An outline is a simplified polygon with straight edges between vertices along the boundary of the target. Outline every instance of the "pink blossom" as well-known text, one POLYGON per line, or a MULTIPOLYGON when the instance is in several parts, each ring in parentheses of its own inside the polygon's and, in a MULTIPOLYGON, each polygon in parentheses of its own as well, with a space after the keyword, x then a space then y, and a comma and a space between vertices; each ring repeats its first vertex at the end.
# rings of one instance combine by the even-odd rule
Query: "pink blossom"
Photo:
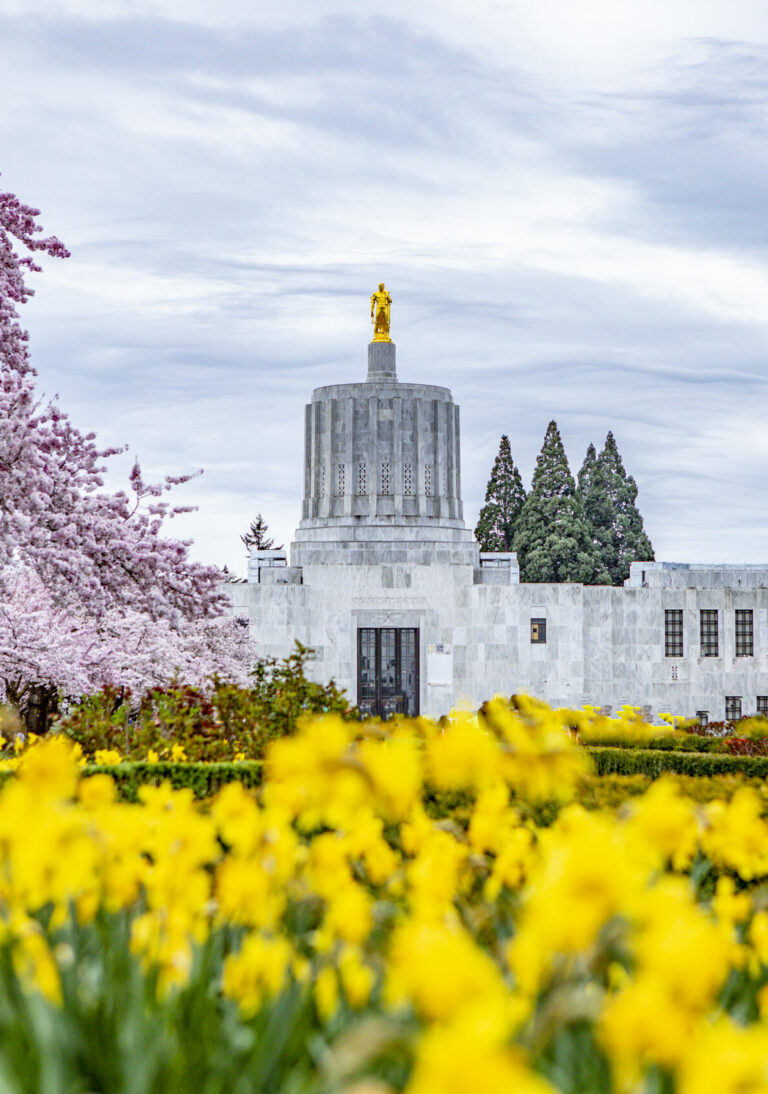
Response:
POLYGON ((26 332, 20 326, 17 308, 33 295, 24 274, 41 269, 29 256, 18 256, 16 245, 60 259, 70 254, 56 237, 39 238, 38 210, 21 203, 13 194, 0 193, 0 586, 6 630, 0 646, 0 677, 7 681, 24 676, 41 684, 77 691, 98 685, 119 671, 147 681, 154 671, 164 675, 175 657, 189 680, 201 676, 206 656, 210 672, 243 646, 223 637, 231 623, 220 620, 229 602, 221 590, 221 571, 190 560, 189 542, 163 536, 165 520, 190 509, 170 504, 165 495, 194 476, 168 476, 160 483, 146 483, 137 462, 129 475, 129 491, 107 492, 104 488, 105 461, 123 449, 97 447, 94 433, 80 433, 55 400, 46 403, 36 392, 26 332))

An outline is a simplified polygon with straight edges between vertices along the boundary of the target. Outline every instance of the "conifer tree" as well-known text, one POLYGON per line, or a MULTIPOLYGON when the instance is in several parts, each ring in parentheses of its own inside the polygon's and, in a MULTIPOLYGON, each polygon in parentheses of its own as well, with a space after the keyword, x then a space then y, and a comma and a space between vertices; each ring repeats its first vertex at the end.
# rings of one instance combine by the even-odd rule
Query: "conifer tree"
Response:
POLYGON ((278 549, 282 549, 282 544, 275 548, 273 539, 268 534, 268 524, 259 512, 256 517, 251 523, 247 532, 240 536, 241 541, 246 548, 249 556, 251 549, 263 550, 278 549))
POLYGON ((627 475, 612 432, 608 432, 603 450, 597 458, 582 495, 586 516, 591 526, 593 539, 612 584, 620 586, 629 575, 630 563, 634 561, 650 561, 655 558, 652 544, 644 530, 642 517, 636 505, 638 489, 633 477, 627 475))
POLYGON ((583 502, 585 497, 589 491, 597 460, 597 455, 594 445, 590 443, 586 452, 584 461, 581 468, 578 473, 578 492, 583 502))
POLYGON ((570 469, 556 422, 550 421, 533 477, 531 490, 527 497, 518 522, 514 543, 520 565, 521 580, 528 582, 582 582, 586 584, 608 583, 608 577, 593 543, 589 524, 570 469))
POLYGON ((508 436, 503 434, 487 486, 484 505, 480 512, 474 535, 482 551, 489 552, 511 551, 516 525, 526 496, 519 470, 514 464, 508 436))

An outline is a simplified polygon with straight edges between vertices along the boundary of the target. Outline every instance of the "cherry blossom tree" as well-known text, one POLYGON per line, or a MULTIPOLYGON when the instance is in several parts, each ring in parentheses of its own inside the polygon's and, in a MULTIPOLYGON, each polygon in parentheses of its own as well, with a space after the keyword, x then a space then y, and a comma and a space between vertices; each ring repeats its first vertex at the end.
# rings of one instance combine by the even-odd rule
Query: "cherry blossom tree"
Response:
POLYGON ((37 572, 56 601, 75 601, 96 613, 113 608, 128 608, 171 620, 220 615, 227 603, 220 589, 220 570, 190 561, 189 542, 161 536, 165 519, 189 510, 162 500, 163 495, 192 476, 167 477, 162 484, 147 484, 137 463, 130 477, 130 492, 107 493, 103 489, 104 460, 122 449, 98 449, 93 433, 82 434, 55 402, 44 404, 36 395, 26 333, 20 326, 17 308, 32 296, 23 274, 41 269, 31 256, 20 257, 14 249, 14 239, 32 252, 43 252, 52 257, 67 257, 68 251, 55 236, 39 239, 38 210, 20 203, 13 194, 1 193, 0 206, 0 564, 20 560, 37 572))
POLYGON ((147 484, 137 462, 130 475, 128 491, 108 492, 104 489, 105 460, 124 449, 97 447, 95 434, 80 432, 56 402, 45 402, 36 392, 27 333, 20 324, 18 310, 33 294, 25 275, 41 271, 34 254, 64 259, 70 253, 55 236, 42 237, 38 210, 21 203, 14 194, 0 192, 0 593, 4 631, 0 644, 0 690, 23 708, 34 691, 76 693, 122 678, 122 683, 158 682, 178 668, 190 682, 215 671, 235 677, 249 664, 243 629, 224 617, 228 601, 222 590, 222 573, 216 568, 191 561, 188 541, 163 536, 166 521, 190 509, 171 505, 164 495, 193 476, 166 477, 161 484, 147 484), (19 256, 19 245, 30 253, 19 256))
POLYGON ((213 674, 244 686, 253 657, 246 621, 227 616, 198 618, 171 623, 166 617, 155 621, 146 612, 110 610, 98 619, 57 604, 35 571, 17 564, 0 572, 0 698, 16 707, 29 728, 42 728, 55 707, 54 695, 78 696, 108 685, 130 688, 134 695, 175 678, 202 688, 213 674))

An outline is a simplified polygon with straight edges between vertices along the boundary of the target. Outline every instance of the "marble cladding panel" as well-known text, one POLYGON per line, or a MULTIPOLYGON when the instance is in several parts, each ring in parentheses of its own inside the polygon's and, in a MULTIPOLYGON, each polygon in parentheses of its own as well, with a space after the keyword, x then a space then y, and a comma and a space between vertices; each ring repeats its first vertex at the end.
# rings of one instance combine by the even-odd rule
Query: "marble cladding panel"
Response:
POLYGON ((503 661, 508 659, 508 650, 505 643, 486 642, 482 644, 484 653, 483 659, 487 661, 503 661))

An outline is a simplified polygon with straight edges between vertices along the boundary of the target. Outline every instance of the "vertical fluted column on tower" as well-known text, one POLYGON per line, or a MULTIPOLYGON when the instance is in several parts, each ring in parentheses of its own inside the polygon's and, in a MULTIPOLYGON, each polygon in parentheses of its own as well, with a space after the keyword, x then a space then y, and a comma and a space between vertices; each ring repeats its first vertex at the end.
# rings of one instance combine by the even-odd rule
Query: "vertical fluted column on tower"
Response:
POLYGON ((343 430, 342 459, 345 466, 345 491, 342 508, 343 513, 345 517, 350 517, 352 513, 355 488, 354 445, 354 400, 352 396, 339 400, 342 410, 343 430))
POLYGON ((313 496, 314 492, 313 485, 314 462, 313 455, 313 434, 312 423, 313 411, 312 404, 305 406, 305 451, 306 455, 305 464, 304 500, 302 509, 304 518, 314 517, 313 496))
POLYGON ((454 496, 456 500, 456 510, 454 516, 463 522, 463 506, 461 490, 461 452, 460 429, 460 410, 458 406, 454 404, 453 409, 453 420, 454 424, 453 435, 454 469, 454 496))

